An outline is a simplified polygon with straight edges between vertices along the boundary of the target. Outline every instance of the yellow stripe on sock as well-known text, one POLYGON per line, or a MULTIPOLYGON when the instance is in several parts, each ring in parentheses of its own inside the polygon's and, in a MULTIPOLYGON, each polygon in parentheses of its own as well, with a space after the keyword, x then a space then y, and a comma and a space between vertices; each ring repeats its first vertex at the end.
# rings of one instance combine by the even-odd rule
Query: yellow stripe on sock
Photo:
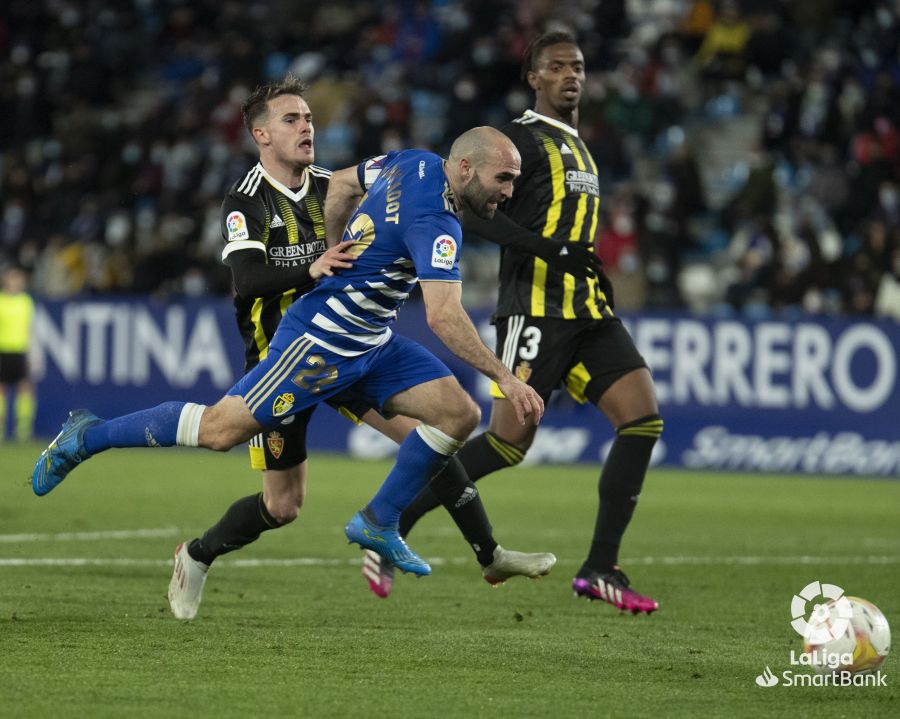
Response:
POLYGON ((662 418, 657 418, 619 429, 616 434, 622 435, 641 436, 654 438, 658 438, 662 433, 664 424, 662 418))
POLYGON ((509 444, 490 434, 485 434, 486 438, 493 449, 510 465, 514 465, 519 463, 524 459, 524 455, 520 450, 509 444))
POLYGON ((642 436, 646 437, 657 438, 661 435, 661 431, 633 429, 627 429, 619 432, 619 436, 642 436))

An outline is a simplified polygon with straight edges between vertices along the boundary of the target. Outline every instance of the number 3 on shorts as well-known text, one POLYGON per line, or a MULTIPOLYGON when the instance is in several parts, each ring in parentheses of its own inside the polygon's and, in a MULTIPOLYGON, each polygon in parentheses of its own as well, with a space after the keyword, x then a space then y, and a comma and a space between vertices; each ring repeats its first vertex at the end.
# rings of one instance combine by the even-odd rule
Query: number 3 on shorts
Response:
POLYGON ((519 358, 528 361, 530 361, 537 357, 539 350, 539 346, 542 336, 542 332, 538 327, 532 326, 528 326, 523 331, 521 337, 522 345, 519 349, 518 354, 519 358))

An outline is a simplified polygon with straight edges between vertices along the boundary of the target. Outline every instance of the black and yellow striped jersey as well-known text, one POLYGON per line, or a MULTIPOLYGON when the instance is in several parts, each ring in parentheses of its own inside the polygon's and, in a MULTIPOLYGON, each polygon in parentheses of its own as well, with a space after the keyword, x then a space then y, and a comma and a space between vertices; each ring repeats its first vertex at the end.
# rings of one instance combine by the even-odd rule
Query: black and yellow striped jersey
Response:
MULTIPOLYGON (((519 225, 541 236, 578 243, 592 249, 599 216, 599 183, 596 164, 575 129, 559 121, 528 110, 524 114, 500 129, 514 142, 522 157, 522 173, 515 181, 513 197, 499 208, 519 225)), ((598 319, 613 315, 595 278, 579 279, 551 268, 540 258, 504 246, 501 261, 499 299, 495 317, 518 315, 572 319, 598 319)))
POLYGON ((307 168, 303 186, 295 190, 288 188, 269 175, 261 164, 257 164, 248 174, 231 187, 222 205, 222 230, 225 241, 222 258, 227 265, 241 251, 265 252, 266 267, 272 267, 272 291, 256 291, 260 296, 246 297, 236 294, 234 302, 238 325, 246 347, 245 370, 253 367, 266 356, 269 344, 282 317, 290 305, 313 286, 308 267, 326 250, 325 230, 323 208, 331 171, 314 165, 307 168), (283 290, 285 271, 292 277, 289 289, 283 290))

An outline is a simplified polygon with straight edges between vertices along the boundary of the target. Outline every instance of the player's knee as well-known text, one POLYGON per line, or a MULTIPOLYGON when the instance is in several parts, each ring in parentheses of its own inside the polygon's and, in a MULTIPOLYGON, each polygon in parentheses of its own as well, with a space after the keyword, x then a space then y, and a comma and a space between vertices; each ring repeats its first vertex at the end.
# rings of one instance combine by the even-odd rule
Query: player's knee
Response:
POLYGON ((481 409, 471 398, 467 396, 467 408, 465 420, 465 424, 466 436, 468 436, 479 426, 481 419, 481 409))
POLYGON ((282 507, 281 506, 274 511, 269 510, 272 515, 280 525, 285 525, 295 521, 299 514, 299 507, 296 505, 286 505, 282 507))
POLYGON ((280 525, 288 524, 296 520, 303 503, 304 497, 300 495, 289 495, 274 497, 268 497, 265 499, 266 509, 272 518, 276 520, 280 525))
POLYGON ((463 440, 469 437, 479 424, 481 416, 480 408, 468 394, 463 393, 453 407, 453 411, 447 414, 447 433, 456 438, 463 440))

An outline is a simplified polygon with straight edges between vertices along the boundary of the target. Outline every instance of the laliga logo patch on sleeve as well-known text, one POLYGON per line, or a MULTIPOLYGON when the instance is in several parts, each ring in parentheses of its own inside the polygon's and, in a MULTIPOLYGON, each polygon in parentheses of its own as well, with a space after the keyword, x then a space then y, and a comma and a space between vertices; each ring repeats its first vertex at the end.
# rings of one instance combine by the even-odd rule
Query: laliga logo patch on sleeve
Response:
POLYGON ((249 239, 249 234, 245 217, 243 213, 239 212, 233 212, 226 218, 226 225, 228 233, 228 241, 241 240, 245 240, 249 239))
POLYGON ((433 251, 431 263, 432 267, 445 269, 449 270, 453 268, 454 263, 457 251, 457 245, 455 240, 449 235, 440 235, 435 240, 433 246, 433 251))
POLYGON ((384 160, 387 155, 379 155, 364 162, 364 180, 367 190, 375 182, 382 171, 384 167, 384 160))

